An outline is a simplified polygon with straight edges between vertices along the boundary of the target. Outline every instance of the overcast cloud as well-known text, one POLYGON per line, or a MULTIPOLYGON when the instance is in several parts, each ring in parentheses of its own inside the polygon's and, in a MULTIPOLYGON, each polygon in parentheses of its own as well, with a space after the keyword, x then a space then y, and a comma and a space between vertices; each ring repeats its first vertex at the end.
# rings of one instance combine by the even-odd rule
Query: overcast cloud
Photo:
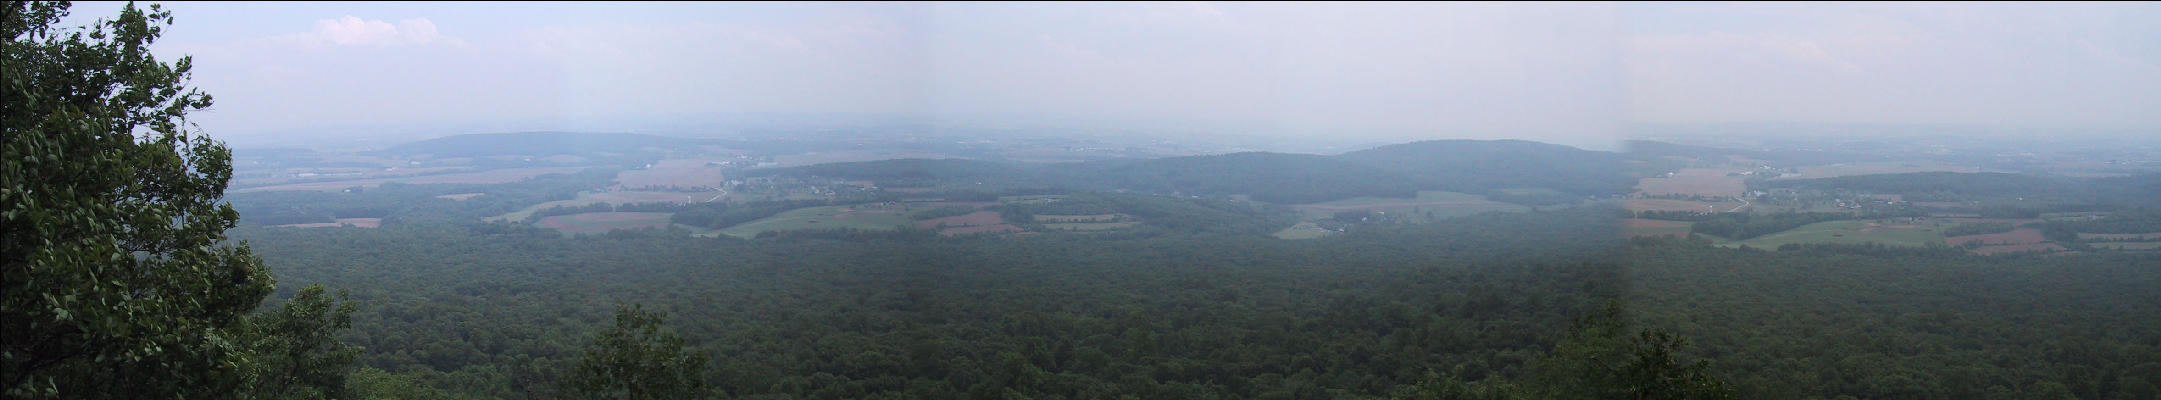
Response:
MULTIPOLYGON (((1007 126, 1097 125, 1174 132, 1383 140, 1455 138, 1518 138, 1608 148, 1627 123, 1857 123, 2149 128, 2161 122, 2161 7, 2153 3, 2066 4, 1291 4, 1259 3, 979 4, 820 4, 175 3, 177 21, 157 49, 164 56, 195 55, 198 86, 216 96, 217 108, 194 119, 217 135, 241 138, 293 133, 356 134, 323 127, 459 124, 510 129, 594 129, 594 121, 722 113, 860 113, 910 115, 958 125, 1007 126)), ((77 3, 75 20, 114 15, 117 3, 77 3)))

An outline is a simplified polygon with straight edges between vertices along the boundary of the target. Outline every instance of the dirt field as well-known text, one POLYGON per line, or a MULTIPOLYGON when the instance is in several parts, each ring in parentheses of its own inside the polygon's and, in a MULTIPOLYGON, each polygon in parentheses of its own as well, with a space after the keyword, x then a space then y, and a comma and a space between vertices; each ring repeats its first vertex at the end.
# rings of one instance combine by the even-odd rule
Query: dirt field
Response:
POLYGON ((375 187, 387 182, 399 182, 409 184, 489 184, 513 182, 543 175, 574 172, 582 168, 576 167, 546 167, 544 168, 517 168, 499 169, 475 172, 393 178, 363 179, 287 184, 233 190, 234 193, 268 191, 314 190, 329 191, 355 187, 375 187))
POLYGON ((651 168, 635 170, 626 170, 618 173, 615 187, 633 189, 658 188, 720 188, 726 181, 721 168, 714 166, 706 166, 707 160, 678 159, 658 161, 651 168))
POLYGON ((1648 195, 1677 195, 1730 197, 1742 195, 1746 190, 1745 181, 1739 176, 1726 176, 1732 170, 1724 169, 1689 168, 1680 170, 1668 178, 1642 178, 1636 187, 1639 192, 1648 195))
POLYGON ((544 218, 537 222, 536 226, 553 229, 567 233, 598 233, 621 229, 636 229, 668 226, 671 213, 632 212, 599 212, 556 216, 544 218))
POLYGON ((1988 245, 2005 244, 2021 245, 2042 243, 2046 240, 2042 235, 2040 230, 2031 228, 2020 228, 2010 232, 1991 234, 1961 236, 1946 238, 1947 243, 1953 245, 1964 245, 1970 242, 1977 242, 1988 245))
POLYGON ((334 220, 337 222, 317 223, 297 224, 275 225, 279 227, 311 228, 324 227, 337 227, 349 225, 353 227, 364 228, 375 228, 380 227, 381 222, 381 218, 344 218, 334 220))
POLYGON ((467 200, 473 197, 482 195, 485 193, 460 193, 456 194, 449 194, 434 197, 439 198, 461 201, 467 200))

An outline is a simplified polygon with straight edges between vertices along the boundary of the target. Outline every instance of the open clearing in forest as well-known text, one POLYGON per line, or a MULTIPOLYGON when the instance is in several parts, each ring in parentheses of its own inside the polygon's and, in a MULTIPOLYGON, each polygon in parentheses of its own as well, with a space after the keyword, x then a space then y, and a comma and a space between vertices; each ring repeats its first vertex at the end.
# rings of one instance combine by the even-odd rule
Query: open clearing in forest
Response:
POLYGON ((1419 191, 1416 198, 1396 198, 1362 197, 1292 206, 1309 219, 1331 218, 1336 212, 1353 211, 1371 211, 1395 215, 1405 215, 1427 221, 1480 214, 1488 212, 1521 212, 1530 210, 1525 206, 1488 200, 1480 195, 1442 191, 1419 191))
POLYGON ((1815 223, 1788 230, 1739 241, 1723 241, 1721 245, 1736 247, 1743 245, 1759 248, 1775 248, 1787 244, 1864 244, 1871 243, 1898 246, 1921 247, 1933 243, 1942 243, 1943 239, 1936 226, 1927 224, 1887 224, 1870 221, 1845 220, 1815 223))
POLYGON ((619 205, 641 203, 685 203, 686 199, 690 202, 702 202, 721 192, 693 192, 613 191, 611 192, 581 192, 573 199, 544 202, 509 213, 487 218, 486 221, 522 221, 539 211, 557 207, 579 207, 602 203, 619 205))
POLYGON ((620 171, 616 178, 616 188, 635 189, 668 189, 719 188, 727 182, 720 166, 708 166, 709 160, 680 159, 658 161, 649 168, 620 171))
POLYGON ((769 217, 740 224, 719 230, 713 233, 738 237, 749 238, 766 231, 778 231, 846 228, 868 230, 894 230, 914 222, 897 209, 879 209, 866 207, 859 209, 855 206, 820 206, 792 210, 769 217))
POLYGON ((1747 188, 1744 181, 1740 176, 1728 176, 1734 170, 1726 169, 1694 168, 1684 168, 1676 172, 1670 177, 1654 177, 1641 179, 1635 188, 1644 195, 1668 195, 1733 197, 1743 195, 1747 188))
POLYGON ((1635 218, 1624 219, 1624 226, 1623 235, 1627 237, 1652 236, 1669 236, 1684 237, 1690 234, 1693 223, 1689 222, 1656 220, 1635 218))
POLYGON ((360 228, 376 228, 380 226, 381 222, 381 218, 339 218, 334 222, 274 225, 278 227, 309 228, 328 227, 335 227, 348 226, 360 228))
POLYGON ((1303 221, 1275 233, 1274 232, 1273 236, 1280 239, 1299 240, 1297 239, 1314 239, 1324 237, 1334 232, 1323 228, 1311 221, 1303 221))
POLYGON ((541 167, 539 168, 514 168, 498 169, 474 172, 390 178, 364 179, 300 183, 258 187, 233 190, 234 193, 273 191, 310 190, 333 191, 353 187, 374 187, 389 182, 398 182, 408 184, 493 184, 515 182, 543 175, 575 172, 582 167, 541 167))
POLYGON ((596 212, 545 217, 536 222, 536 226, 553 229, 570 234, 604 233, 612 230, 663 227, 668 226, 672 213, 642 212, 596 212))

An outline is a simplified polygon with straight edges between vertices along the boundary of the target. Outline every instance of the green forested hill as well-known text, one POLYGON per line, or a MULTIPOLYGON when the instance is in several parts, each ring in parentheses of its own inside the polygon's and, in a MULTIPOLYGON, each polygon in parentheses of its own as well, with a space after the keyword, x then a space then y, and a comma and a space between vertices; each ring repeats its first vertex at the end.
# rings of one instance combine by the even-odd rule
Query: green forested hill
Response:
POLYGON ((1621 154, 1584 150, 1566 146, 1518 140, 1477 141, 1473 140, 1436 140, 1393 145, 1343 154, 1336 157, 1398 174, 1415 182, 1423 189, 1481 193, 1504 188, 1541 188, 1579 195, 1603 195, 1627 193, 1635 182, 1621 174, 1621 154))

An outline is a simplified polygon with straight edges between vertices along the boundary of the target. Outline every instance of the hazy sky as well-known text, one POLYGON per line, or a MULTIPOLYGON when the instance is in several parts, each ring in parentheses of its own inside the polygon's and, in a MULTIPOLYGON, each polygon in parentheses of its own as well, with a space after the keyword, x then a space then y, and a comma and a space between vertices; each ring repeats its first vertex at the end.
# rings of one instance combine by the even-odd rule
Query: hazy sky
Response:
MULTIPOLYGON (((216 96, 217 107, 195 118, 215 135, 235 137, 334 131, 323 127, 480 123, 519 129, 591 129, 592 122, 720 113, 861 113, 915 115, 959 125, 1025 126, 1096 124, 1192 132, 1382 140, 1513 137, 1594 147, 1612 142, 1627 123, 1730 123, 1769 122, 2004 125, 2048 127, 2161 127, 2161 40, 2161 5, 2150 3, 2072 4, 1301 4, 1251 3, 987 4, 292 3, 167 3, 178 19, 157 51, 196 56, 198 86, 216 96)), ((117 3, 77 3, 76 21, 116 14, 117 3)))

